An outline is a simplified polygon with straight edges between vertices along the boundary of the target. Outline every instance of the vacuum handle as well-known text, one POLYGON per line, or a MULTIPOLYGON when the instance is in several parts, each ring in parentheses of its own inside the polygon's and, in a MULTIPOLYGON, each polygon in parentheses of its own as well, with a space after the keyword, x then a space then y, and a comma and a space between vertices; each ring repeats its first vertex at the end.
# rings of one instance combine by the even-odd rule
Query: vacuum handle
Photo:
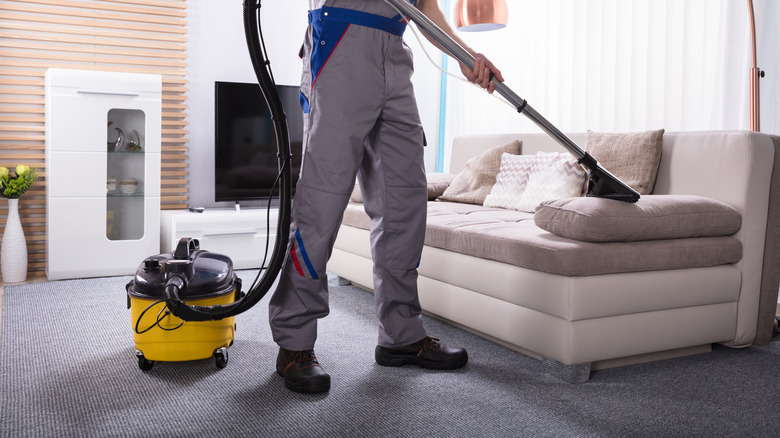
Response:
POLYGON ((189 260, 192 254, 199 250, 199 241, 196 239, 186 237, 182 237, 179 241, 175 250, 173 254, 173 258, 179 260, 189 260))

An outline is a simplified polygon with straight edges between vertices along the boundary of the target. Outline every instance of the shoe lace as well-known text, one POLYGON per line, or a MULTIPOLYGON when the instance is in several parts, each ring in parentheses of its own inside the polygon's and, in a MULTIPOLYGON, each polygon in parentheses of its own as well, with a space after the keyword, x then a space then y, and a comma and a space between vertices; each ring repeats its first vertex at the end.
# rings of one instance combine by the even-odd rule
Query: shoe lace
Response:
POLYGON ((313 350, 306 350, 302 351, 294 351, 292 355, 292 362, 297 362, 301 364, 309 362, 313 362, 313 363, 318 365, 319 363, 313 350))
POLYGON ((420 348, 420 354, 427 349, 434 351, 438 351, 442 348, 438 338, 434 338, 429 336, 427 336, 419 342, 420 348))

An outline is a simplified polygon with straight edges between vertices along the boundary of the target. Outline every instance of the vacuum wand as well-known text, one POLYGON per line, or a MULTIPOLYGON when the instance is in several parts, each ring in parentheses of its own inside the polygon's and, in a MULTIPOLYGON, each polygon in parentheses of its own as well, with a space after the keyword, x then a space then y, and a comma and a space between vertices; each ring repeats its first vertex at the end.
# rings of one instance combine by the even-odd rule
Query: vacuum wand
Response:
MULTIPOLYGON (((531 107, 526 100, 520 97, 502 82, 494 81, 496 92, 503 97, 521 113, 527 117, 577 158, 578 162, 589 170, 590 178, 588 196, 603 197, 629 202, 637 202, 640 195, 635 191, 598 164, 596 160, 531 107)), ((473 69, 475 61, 474 57, 415 7, 406 0, 384 0, 393 6, 412 21, 422 30, 443 47, 449 54, 468 67, 473 69)))

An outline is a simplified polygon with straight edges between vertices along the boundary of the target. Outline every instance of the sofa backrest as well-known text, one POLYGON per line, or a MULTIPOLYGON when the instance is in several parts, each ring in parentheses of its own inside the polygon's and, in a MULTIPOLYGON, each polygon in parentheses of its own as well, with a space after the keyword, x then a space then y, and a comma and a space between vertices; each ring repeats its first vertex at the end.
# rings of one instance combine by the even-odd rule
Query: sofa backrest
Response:
MULTIPOLYGON (((663 150, 653 194, 684 194, 705 196, 728 203, 740 211, 743 219, 742 226, 735 236, 743 245, 743 259, 736 265, 742 272, 743 283, 738 308, 738 323, 733 345, 749 345, 756 335, 756 316, 762 289, 762 274, 766 277, 765 260, 777 256, 774 242, 770 242, 765 254, 765 243, 770 205, 770 188, 780 192, 780 181, 772 176, 776 161, 780 162, 780 157, 776 158, 773 138, 765 134, 748 131, 707 131, 703 132, 678 132, 664 133, 663 150)), ((454 138, 449 173, 458 173, 470 158, 488 149, 518 139, 522 142, 522 154, 534 154, 539 151, 567 151, 544 132, 531 134, 499 134, 462 136, 454 138)), ((585 134, 569 134, 570 139, 586 150, 585 134)), ((772 277, 776 279, 778 267, 773 267, 772 277)), ((775 220, 770 220, 770 227, 777 226, 775 220)), ((774 293, 777 297, 777 286, 774 280, 774 293)), ((764 284, 764 294, 768 293, 764 284)))
MULTIPOLYGON (((454 138, 450 158, 449 173, 457 173, 464 168, 467 161, 473 157, 488 149, 505 144, 518 139, 522 142, 522 154, 532 155, 539 151, 546 152, 565 152, 566 149, 546 134, 510 134, 465 135, 454 138)), ((567 134, 572 141, 584 148, 585 140, 585 134, 567 134)))

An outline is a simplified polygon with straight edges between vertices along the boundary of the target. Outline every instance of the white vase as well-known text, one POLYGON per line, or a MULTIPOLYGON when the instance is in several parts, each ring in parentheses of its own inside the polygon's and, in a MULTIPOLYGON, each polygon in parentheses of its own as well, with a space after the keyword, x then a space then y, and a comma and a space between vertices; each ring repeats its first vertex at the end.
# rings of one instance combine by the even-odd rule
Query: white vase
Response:
POLYGON ((26 281, 28 259, 26 242, 18 211, 18 199, 8 199, 8 215, 3 235, 2 246, 0 249, 0 266, 2 273, 2 278, 4 283, 14 283, 26 281))

